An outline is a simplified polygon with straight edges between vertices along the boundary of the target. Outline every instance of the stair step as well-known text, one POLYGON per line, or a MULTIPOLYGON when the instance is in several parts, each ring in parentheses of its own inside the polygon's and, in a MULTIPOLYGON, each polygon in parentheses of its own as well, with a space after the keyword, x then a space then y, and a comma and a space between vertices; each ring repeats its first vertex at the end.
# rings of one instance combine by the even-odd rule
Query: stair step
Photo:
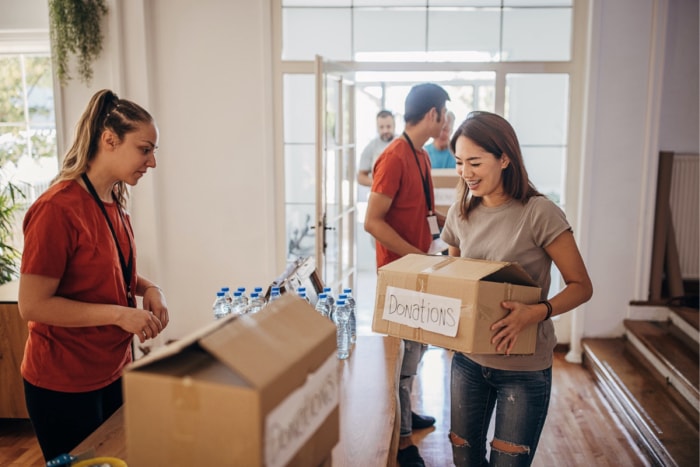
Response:
POLYGON ((643 356, 642 360, 650 370, 658 372, 659 377, 671 386, 694 408, 696 412, 700 411, 699 368, 700 361, 697 345, 689 344, 682 336, 678 328, 668 322, 646 321, 624 320, 628 341, 633 345, 635 350, 643 356))
POLYGON ((669 320, 676 326, 697 345, 700 343, 700 314, 697 309, 685 307, 670 307, 669 320))
POLYGON ((625 338, 585 338, 582 342, 584 353, 584 364, 592 373, 599 387, 618 415, 621 421, 637 444, 647 453, 654 464, 666 466, 698 466, 699 454, 700 447, 697 410, 670 394, 667 385, 658 380, 628 349, 628 345, 625 338))

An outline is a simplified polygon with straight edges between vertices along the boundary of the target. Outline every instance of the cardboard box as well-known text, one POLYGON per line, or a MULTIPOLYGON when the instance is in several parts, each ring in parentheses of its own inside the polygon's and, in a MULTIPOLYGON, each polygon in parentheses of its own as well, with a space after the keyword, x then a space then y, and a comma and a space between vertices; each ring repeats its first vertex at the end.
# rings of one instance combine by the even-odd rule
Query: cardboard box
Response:
POLYGON ((460 177, 453 167, 448 169, 435 169, 431 170, 431 177, 433 182, 434 194, 435 198, 434 202, 435 210, 446 215, 449 208, 456 200, 456 189, 458 185, 460 177))
MULTIPOLYGON (((541 290, 522 268, 514 263, 486 261, 451 257, 410 254, 378 269, 376 301, 372 329, 377 332, 467 353, 497 354, 496 346, 489 343, 494 333, 488 328, 508 312, 499 305, 502 300, 516 300, 530 305, 539 301, 541 290)), ((537 334, 537 325, 531 325, 520 333, 512 354, 534 354, 537 334)))
POLYGON ((331 457, 331 452, 339 439, 339 375, 336 351, 336 330, 332 322, 318 314, 307 302, 291 294, 286 294, 255 315, 228 316, 180 340, 160 348, 129 366, 124 375, 126 441, 129 465, 138 466, 280 466, 285 465, 318 466, 331 457))

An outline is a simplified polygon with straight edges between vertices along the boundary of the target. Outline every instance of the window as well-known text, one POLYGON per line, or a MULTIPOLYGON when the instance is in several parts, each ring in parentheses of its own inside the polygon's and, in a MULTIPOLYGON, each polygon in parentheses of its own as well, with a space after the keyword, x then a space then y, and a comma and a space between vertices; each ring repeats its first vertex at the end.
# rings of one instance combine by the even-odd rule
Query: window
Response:
POLYGON ((0 54, 0 189, 6 190, 10 183, 19 189, 23 196, 16 200, 22 206, 16 217, 13 246, 21 250, 21 221, 23 212, 48 186, 51 180, 58 172, 56 136, 51 60, 49 53, 13 54, 0 54))
POLYGON ((465 62, 567 61, 571 58, 573 0, 326 0, 282 0, 282 60, 313 60, 316 54, 338 61, 432 61, 465 62))
MULTIPOLYGON (((581 10, 586 4, 570 0, 277 0, 279 49, 277 57, 282 80, 283 135, 285 182, 289 192, 285 202, 288 254, 292 258, 313 248, 313 232, 306 228, 315 205, 313 180, 315 144, 313 131, 315 106, 313 64, 315 54, 340 63, 354 72, 356 87, 356 150, 358 154, 376 134, 374 116, 379 109, 386 108, 396 113, 397 133, 403 128, 403 101, 412 84, 429 81, 442 85, 452 97, 447 107, 456 114, 456 128, 470 110, 487 110, 501 114, 509 120, 518 134, 531 179, 538 189, 566 209, 566 170, 578 163, 578 149, 569 147, 572 114, 575 121, 580 102, 569 101, 581 84, 575 81, 574 28, 586 28, 581 10)), ((363 220, 363 203, 368 197, 364 186, 358 188, 358 223, 363 220)), ((358 266, 362 270, 361 247, 367 242, 360 224, 358 228, 358 266)), ((557 280, 554 274, 550 294, 557 293, 557 280)))

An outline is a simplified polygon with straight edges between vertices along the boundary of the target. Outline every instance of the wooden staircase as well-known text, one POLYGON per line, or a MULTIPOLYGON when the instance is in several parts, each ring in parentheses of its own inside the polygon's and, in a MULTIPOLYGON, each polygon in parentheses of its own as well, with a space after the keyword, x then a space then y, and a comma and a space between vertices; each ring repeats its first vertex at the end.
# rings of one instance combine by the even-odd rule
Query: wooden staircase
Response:
POLYGON ((592 373, 600 389, 623 424, 642 451, 646 453, 651 464, 661 466, 697 467, 700 463, 700 440, 699 427, 700 401, 699 378, 698 309, 676 307, 670 309, 668 321, 647 321, 625 320, 625 335, 620 338, 583 338, 583 363, 592 373))

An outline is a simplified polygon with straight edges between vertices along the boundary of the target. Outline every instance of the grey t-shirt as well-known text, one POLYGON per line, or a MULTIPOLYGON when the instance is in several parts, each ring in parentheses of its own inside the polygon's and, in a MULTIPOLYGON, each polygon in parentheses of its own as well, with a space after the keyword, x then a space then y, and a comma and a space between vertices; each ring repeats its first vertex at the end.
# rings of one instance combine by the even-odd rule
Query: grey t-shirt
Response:
MULTIPOLYGON (((449 245, 459 248, 462 257, 466 258, 513 262, 519 263, 542 289, 541 299, 546 300, 551 282, 550 272, 552 261, 543 248, 548 245, 562 233, 571 229, 563 211, 554 203, 544 196, 531 197, 525 205, 518 201, 511 200, 502 205, 491 208, 480 205, 471 212, 467 221, 460 217, 459 204, 453 204, 449 209, 441 237, 449 245)), ((553 349, 556 344, 556 338, 551 320, 539 323, 536 349, 534 355, 502 355, 468 354, 469 358, 484 366, 498 369, 528 371, 542 370, 551 366, 553 349)))
POLYGON ((372 173, 375 161, 384 150, 393 140, 389 141, 383 141, 380 137, 376 137, 366 146, 361 155, 358 170, 372 173))

